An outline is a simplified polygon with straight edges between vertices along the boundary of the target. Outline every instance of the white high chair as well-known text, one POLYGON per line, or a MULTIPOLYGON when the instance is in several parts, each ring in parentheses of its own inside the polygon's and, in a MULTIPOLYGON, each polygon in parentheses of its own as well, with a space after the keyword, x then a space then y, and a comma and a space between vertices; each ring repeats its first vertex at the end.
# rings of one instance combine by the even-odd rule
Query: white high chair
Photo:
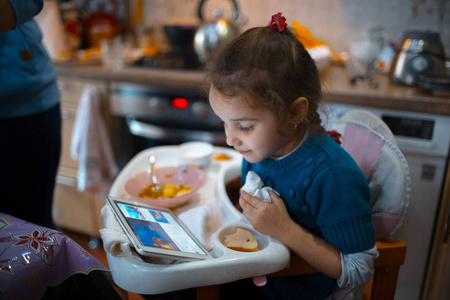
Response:
MULTIPOLYGON (((377 243, 381 256, 374 262, 377 269, 377 262, 387 255, 394 255, 385 253, 385 249, 381 245, 379 241, 386 239, 390 242, 394 241, 395 233, 401 225, 406 213, 409 204, 411 188, 409 168, 405 158, 399 149, 394 136, 388 126, 377 116, 370 112, 363 110, 351 110, 330 123, 330 128, 342 134, 342 146, 353 158, 362 170, 368 181, 372 194, 370 204, 373 213, 372 220, 374 225, 377 243)), ((331 295, 331 299, 360 299, 362 289, 339 288, 331 295)), ((398 270, 391 279, 392 280, 389 294, 383 294, 382 299, 394 299, 398 270)), ((373 285, 371 299, 377 299, 376 294, 385 289, 373 285)), ((380 275, 376 268, 374 280, 380 275)), ((402 247, 406 250, 402 241, 402 247)))
MULTIPOLYGON (((377 116, 367 111, 361 110, 352 110, 339 117, 330 124, 330 130, 335 130, 342 135, 342 147, 352 156, 367 178, 372 194, 370 203, 373 213, 373 220, 376 236, 376 245, 380 255, 374 262, 375 271, 373 280, 367 285, 363 293, 363 287, 355 288, 338 288, 330 295, 328 299, 367 299, 369 294, 371 300, 381 300, 394 299, 399 269, 404 262, 406 251, 406 246, 401 239, 394 238, 396 230, 400 227, 406 213, 409 202, 411 186, 409 168, 404 156, 398 148, 393 134, 384 122, 377 116)), ((283 270, 266 276, 287 276, 313 273, 318 272, 306 263, 303 259, 293 254, 291 258, 290 266, 283 270)), ((218 298, 218 286, 198 288, 197 299, 209 299, 218 298)))

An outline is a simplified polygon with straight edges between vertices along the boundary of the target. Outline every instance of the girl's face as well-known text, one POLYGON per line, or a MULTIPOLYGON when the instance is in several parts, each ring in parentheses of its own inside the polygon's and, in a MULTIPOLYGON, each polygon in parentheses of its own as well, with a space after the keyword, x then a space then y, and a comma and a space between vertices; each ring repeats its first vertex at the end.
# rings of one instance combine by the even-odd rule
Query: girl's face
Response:
POLYGON ((244 156, 247 161, 251 163, 256 163, 270 157, 280 157, 288 154, 294 150, 299 144, 302 138, 295 134, 294 126, 289 126, 288 132, 280 132, 278 123, 274 113, 262 107, 252 108, 245 104, 247 100, 239 97, 226 98, 211 85, 209 96, 210 105, 215 113, 224 123, 227 144, 233 147, 244 156))

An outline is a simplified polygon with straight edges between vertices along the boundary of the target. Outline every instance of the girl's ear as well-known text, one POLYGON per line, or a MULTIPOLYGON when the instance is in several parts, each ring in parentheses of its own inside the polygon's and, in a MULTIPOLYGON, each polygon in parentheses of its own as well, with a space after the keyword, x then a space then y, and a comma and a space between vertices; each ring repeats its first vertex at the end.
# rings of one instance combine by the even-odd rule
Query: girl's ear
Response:
POLYGON ((309 104, 308 100, 304 97, 300 97, 295 100, 290 106, 290 123, 295 126, 299 124, 303 121, 306 116, 308 112, 309 104))

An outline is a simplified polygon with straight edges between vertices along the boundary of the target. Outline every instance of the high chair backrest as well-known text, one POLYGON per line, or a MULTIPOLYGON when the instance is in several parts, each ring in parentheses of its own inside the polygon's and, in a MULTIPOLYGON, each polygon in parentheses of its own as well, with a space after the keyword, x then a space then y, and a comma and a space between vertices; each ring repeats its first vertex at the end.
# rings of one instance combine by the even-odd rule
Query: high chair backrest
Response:
MULTIPOLYGON (((404 219, 410 200, 411 184, 409 168, 405 158, 398 146, 393 134, 387 125, 377 116, 367 110, 350 110, 331 122, 330 129, 338 132, 342 138, 341 145, 353 158, 367 178, 372 195, 369 203, 373 213, 372 219, 377 241, 384 239, 392 239, 404 219)), ((405 245, 399 240, 396 245, 399 251, 385 250, 385 244, 376 243, 380 253, 380 257, 375 263, 375 278, 378 282, 384 276, 382 272, 387 268, 394 268, 386 265, 376 266, 384 260, 386 255, 396 255, 396 259, 403 262, 406 249, 405 245)), ((355 299, 361 296, 362 290, 347 288, 337 288, 329 298, 334 299, 355 299)), ((382 300, 384 296, 394 295, 397 277, 393 277, 394 281, 387 284, 390 288, 389 294, 382 295, 379 291, 374 290, 371 296, 378 294, 382 300)), ((395 266, 397 274, 399 266, 395 266)))
POLYGON ((330 128, 342 134, 342 146, 353 158, 360 167, 367 179, 372 193, 370 204, 373 214, 373 221, 377 239, 393 238, 396 231, 401 225, 404 218, 410 201, 411 183, 408 165, 404 156, 398 147, 393 134, 385 123, 377 116, 370 112, 363 110, 351 110, 330 123, 330 128))

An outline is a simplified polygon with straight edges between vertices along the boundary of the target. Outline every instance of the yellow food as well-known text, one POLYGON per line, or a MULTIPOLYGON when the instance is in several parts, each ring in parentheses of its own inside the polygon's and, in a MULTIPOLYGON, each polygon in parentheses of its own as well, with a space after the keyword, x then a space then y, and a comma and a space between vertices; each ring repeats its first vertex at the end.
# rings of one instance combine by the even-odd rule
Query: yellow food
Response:
POLYGON ((159 191, 155 189, 153 185, 145 186, 143 190, 139 193, 139 197, 143 198, 152 199, 162 199, 178 197, 191 192, 191 187, 188 185, 178 184, 174 184, 171 183, 167 184, 163 184, 159 186, 159 191))
POLYGON ((226 154, 222 153, 221 154, 217 154, 214 158, 216 160, 230 160, 232 157, 226 154))

